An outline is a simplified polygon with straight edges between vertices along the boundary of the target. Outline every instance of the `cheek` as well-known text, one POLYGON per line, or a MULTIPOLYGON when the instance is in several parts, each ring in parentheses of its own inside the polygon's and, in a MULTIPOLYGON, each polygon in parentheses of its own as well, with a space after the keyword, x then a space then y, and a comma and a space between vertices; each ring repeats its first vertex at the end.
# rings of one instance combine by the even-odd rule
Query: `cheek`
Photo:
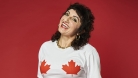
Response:
POLYGON ((72 32, 76 32, 75 33, 78 31, 79 27, 78 25, 73 24, 71 27, 72 32))
POLYGON ((71 22, 70 25, 73 29, 77 29, 81 26, 80 25, 74 22, 71 22))
POLYGON ((65 19, 65 16, 63 15, 60 19, 60 21, 64 21, 62 20, 65 19))
POLYGON ((59 27, 61 25, 62 21, 62 19, 60 19, 58 26, 59 27))

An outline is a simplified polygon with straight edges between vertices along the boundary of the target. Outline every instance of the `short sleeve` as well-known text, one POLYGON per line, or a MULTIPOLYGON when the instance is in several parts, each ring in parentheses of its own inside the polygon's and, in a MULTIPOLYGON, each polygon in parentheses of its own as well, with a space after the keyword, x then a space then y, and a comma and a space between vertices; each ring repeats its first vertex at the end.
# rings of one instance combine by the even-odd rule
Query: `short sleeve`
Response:
POLYGON ((43 78, 41 72, 40 71, 40 67, 41 61, 40 61, 43 56, 42 52, 43 54, 43 46, 41 46, 38 54, 38 69, 37 74, 37 78, 43 78))
POLYGON ((88 54, 86 57, 87 63, 86 62, 87 66, 87 78, 101 78, 101 74, 100 73, 101 69, 100 64, 100 60, 99 55, 96 49, 94 47, 88 54))

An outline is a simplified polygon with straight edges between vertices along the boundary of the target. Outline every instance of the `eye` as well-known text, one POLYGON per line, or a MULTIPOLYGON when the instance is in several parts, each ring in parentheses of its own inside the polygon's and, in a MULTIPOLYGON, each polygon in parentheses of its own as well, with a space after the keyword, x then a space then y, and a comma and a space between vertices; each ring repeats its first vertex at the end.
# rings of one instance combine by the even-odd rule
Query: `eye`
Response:
POLYGON ((73 18, 72 20, 75 22, 77 22, 77 19, 73 18))
POLYGON ((63 15, 69 16, 69 13, 67 12, 63 15))

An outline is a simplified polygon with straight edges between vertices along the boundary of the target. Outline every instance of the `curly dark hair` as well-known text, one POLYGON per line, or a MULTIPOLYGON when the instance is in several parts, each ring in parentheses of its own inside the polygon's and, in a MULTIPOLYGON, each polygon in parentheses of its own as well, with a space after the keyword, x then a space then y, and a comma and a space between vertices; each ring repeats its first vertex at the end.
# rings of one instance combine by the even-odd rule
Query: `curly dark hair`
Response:
MULTIPOLYGON (((67 12, 67 11, 71 9, 75 10, 78 15, 79 16, 81 20, 80 19, 81 24, 80 29, 79 27, 77 34, 78 32, 80 37, 78 41, 78 39, 74 39, 71 44, 71 46, 75 49, 73 50, 78 50, 85 45, 87 44, 85 43, 88 43, 90 36, 90 32, 94 30, 94 26, 93 25, 95 17, 94 16, 89 8, 82 4, 78 3, 73 3, 75 4, 71 4, 63 14, 67 12)), ((54 35, 53 35, 51 39, 52 41, 53 43, 54 41, 59 39, 61 34, 59 31, 56 31, 54 35)))

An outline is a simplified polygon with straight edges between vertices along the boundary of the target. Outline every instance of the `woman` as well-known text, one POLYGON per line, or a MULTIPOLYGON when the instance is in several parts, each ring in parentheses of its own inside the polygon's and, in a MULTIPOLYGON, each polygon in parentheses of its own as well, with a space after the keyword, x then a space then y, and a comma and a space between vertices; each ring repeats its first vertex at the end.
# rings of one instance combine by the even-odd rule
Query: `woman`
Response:
POLYGON ((93 46, 88 43, 88 41, 90 37, 90 33, 93 29, 94 17, 91 12, 89 8, 83 5, 78 3, 73 3, 75 4, 70 5, 62 16, 59 23, 58 27, 58 31, 52 36, 51 40, 44 43, 42 45, 39 52, 39 56, 38 73, 37 77, 40 78, 101 78, 100 71, 100 63, 99 56, 96 50, 93 46))

